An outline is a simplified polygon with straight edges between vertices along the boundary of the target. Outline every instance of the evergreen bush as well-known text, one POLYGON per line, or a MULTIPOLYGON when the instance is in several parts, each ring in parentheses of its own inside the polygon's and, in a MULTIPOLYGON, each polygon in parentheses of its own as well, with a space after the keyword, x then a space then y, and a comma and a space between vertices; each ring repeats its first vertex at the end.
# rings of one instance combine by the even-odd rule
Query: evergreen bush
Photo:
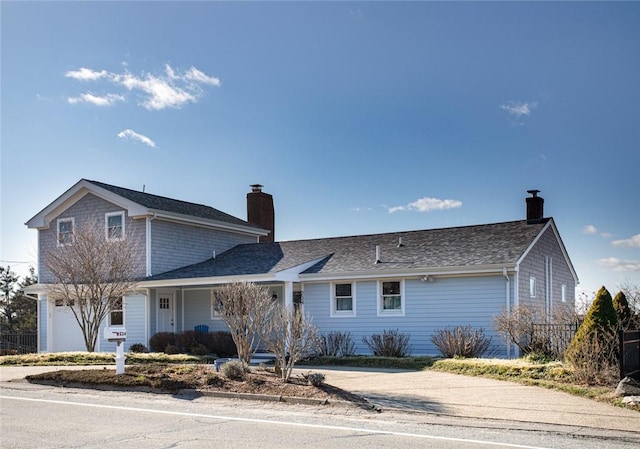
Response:
POLYGON ((623 330, 627 330, 631 328, 633 320, 633 315, 631 310, 627 299, 625 294, 621 291, 616 294, 613 300, 613 306, 616 312, 618 321, 620 326, 623 330))
POLYGON ((573 367, 577 376, 587 383, 598 383, 598 379, 588 373, 597 373, 610 371, 613 367, 617 366, 618 351, 617 332, 617 316, 610 293, 603 285, 597 293, 582 323, 565 353, 565 358, 573 367))

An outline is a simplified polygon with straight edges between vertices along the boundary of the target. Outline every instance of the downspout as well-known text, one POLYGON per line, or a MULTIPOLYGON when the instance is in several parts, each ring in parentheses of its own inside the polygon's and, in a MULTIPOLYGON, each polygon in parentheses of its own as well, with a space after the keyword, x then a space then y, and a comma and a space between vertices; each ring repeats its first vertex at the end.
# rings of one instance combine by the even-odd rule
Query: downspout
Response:
POLYGON ((146 276, 152 276, 151 267, 151 221, 157 217, 155 212, 151 215, 147 215, 146 220, 145 244, 146 270, 146 276))
MULTIPOLYGON (((505 266, 503 269, 503 276, 505 277, 506 283, 506 311, 509 316, 511 314, 510 287, 510 279, 505 266)), ((507 343, 507 358, 511 358, 511 343, 507 343)))

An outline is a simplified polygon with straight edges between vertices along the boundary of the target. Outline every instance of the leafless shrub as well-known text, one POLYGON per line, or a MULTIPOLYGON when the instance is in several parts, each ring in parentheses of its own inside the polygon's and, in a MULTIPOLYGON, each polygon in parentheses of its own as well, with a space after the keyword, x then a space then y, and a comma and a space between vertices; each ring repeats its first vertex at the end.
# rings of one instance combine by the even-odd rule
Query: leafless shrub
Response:
POLYGON ((278 305, 271 316, 270 322, 266 329, 264 340, 266 349, 276 355, 281 377, 285 382, 289 380, 295 363, 317 351, 318 333, 310 318, 304 315, 300 310, 278 305))
POLYGON ((411 351, 410 340, 410 334, 401 333, 397 329, 393 330, 384 330, 382 334, 374 334, 369 337, 363 337, 362 340, 369 348, 375 356, 394 357, 404 357, 409 355, 411 351))
POLYGON ((248 364, 260 345, 270 325, 270 321, 275 305, 272 296, 267 287, 245 282, 237 282, 220 287, 215 293, 215 300, 214 307, 219 316, 227 325, 237 349, 239 359, 248 364))
POLYGON ((555 360, 561 359, 577 328, 579 320, 573 308, 562 306, 555 307, 551 316, 547 316, 542 305, 522 304, 508 312, 504 310, 494 320, 494 326, 496 331, 505 335, 508 341, 517 346, 523 355, 536 354, 555 360))
POLYGON ((355 354, 355 345, 350 332, 345 332, 333 331, 326 334, 321 335, 319 339, 318 350, 318 354, 322 356, 350 356, 355 354))
POLYGON ((444 357, 449 358, 457 357, 472 358, 481 357, 486 354, 490 347, 492 339, 486 336, 483 329, 474 329, 469 325, 464 326, 458 326, 452 329, 438 329, 431 337, 432 341, 444 357))

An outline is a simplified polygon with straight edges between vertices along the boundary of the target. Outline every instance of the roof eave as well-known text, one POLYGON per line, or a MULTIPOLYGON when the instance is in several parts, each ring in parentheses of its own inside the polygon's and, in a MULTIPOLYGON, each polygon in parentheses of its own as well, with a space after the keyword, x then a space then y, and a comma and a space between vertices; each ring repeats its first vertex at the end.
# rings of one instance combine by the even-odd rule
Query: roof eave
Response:
POLYGON ((161 210, 153 209, 149 209, 147 215, 168 221, 191 225, 224 230, 238 232, 254 236, 264 236, 268 235, 270 231, 248 225, 233 224, 217 220, 196 217, 184 214, 173 213, 161 210))

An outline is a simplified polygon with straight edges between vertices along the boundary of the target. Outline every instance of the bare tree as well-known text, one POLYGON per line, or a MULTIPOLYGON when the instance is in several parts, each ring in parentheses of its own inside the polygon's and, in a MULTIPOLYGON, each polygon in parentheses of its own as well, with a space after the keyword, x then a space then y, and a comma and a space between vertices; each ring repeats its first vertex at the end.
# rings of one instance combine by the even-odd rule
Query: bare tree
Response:
POLYGON ((267 287, 261 286, 247 282, 236 282, 224 286, 216 290, 214 308, 216 312, 227 325, 237 349, 240 360, 248 364, 262 342, 272 314, 275 304, 267 287))
POLYGON ((43 256, 43 263, 52 273, 54 281, 46 286, 48 299, 51 303, 63 305, 71 310, 82 332, 87 351, 94 352, 101 324, 113 308, 121 303, 125 294, 135 286, 135 257, 137 246, 131 238, 108 238, 105 234, 104 223, 95 216, 83 224, 77 225, 73 231, 71 241, 48 250, 43 256))
POLYGON ((300 310, 278 305, 275 309, 265 336, 265 343, 266 349, 276 355, 282 380, 288 381, 296 362, 312 354, 316 351, 319 341, 319 335, 317 329, 312 323, 310 317, 303 314, 300 310))

